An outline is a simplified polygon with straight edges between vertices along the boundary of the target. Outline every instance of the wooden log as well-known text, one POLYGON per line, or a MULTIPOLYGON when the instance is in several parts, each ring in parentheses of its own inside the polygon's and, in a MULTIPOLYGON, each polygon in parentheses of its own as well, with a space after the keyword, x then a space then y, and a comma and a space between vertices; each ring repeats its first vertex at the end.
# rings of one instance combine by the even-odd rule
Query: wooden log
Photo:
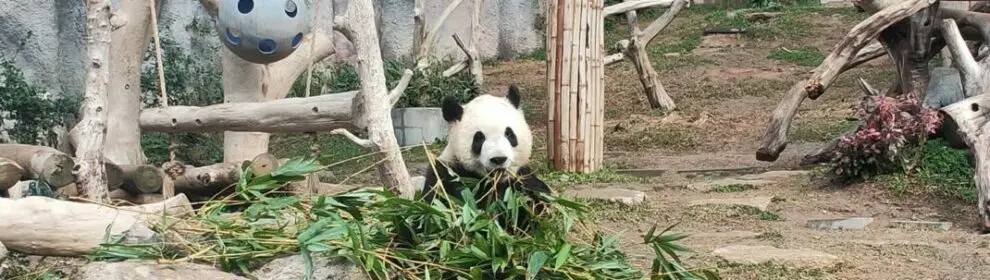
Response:
POLYGON ((638 9, 646 8, 655 6, 659 6, 668 7, 675 1, 671 0, 636 0, 632 1, 626 1, 622 3, 612 5, 603 8, 604 16, 616 14, 623 13, 630 11, 634 11, 638 9))
POLYGON ((604 96, 602 81, 604 74, 604 52, 597 49, 604 46, 601 21, 602 6, 584 1, 563 1, 550 3, 549 9, 548 42, 548 48, 552 55, 547 58, 548 80, 548 155, 553 167, 558 170, 572 172, 593 172, 601 167, 601 158, 597 156, 599 148, 603 145, 603 136, 595 131, 602 126, 600 115, 604 96))
POLYGON ((250 168, 251 172, 256 176, 263 176, 269 174, 273 171, 279 169, 280 163, 285 161, 281 161, 273 155, 267 153, 263 153, 258 155, 252 160, 250 168))
MULTIPOLYGON (((625 14, 630 35, 630 39, 629 43, 624 51, 625 55, 633 62, 638 73, 639 79, 645 90, 651 107, 655 109, 659 108, 668 111, 676 109, 676 105, 667 93, 659 79, 659 75, 652 65, 652 63, 646 49, 647 44, 652 38, 646 37, 640 29, 638 23, 637 15, 635 10, 630 10, 625 14)), ((655 33, 650 35, 656 36, 659 32, 662 28, 656 28, 655 33)), ((683 7, 683 0, 679 0, 679 4, 683 7)), ((671 11, 675 12, 680 10, 671 9, 666 15, 671 11)), ((672 20, 673 15, 666 17, 672 20)), ((658 21, 665 20, 662 16, 658 21)))
POLYGON ((4 158, 0 157, 0 192, 4 191, 17 183, 20 179, 24 177, 25 171, 18 164, 11 160, 4 158))
POLYGON ((150 228, 151 224, 156 223, 161 220, 163 212, 184 215, 190 213, 191 206, 185 196, 180 195, 159 204, 116 208, 95 204, 64 201, 51 198, 33 196, 17 200, 0 198, 0 241, 10 250, 31 255, 52 256, 66 256, 73 257, 89 254, 101 244, 107 234, 112 236, 125 235, 125 240, 135 242, 148 242, 157 236, 150 228))
POLYGON ((123 170, 117 165, 108 161, 104 161, 104 168, 106 176, 106 187, 108 191, 116 190, 122 185, 124 181, 124 177, 123 170))
POLYGON ((787 133, 801 103, 807 98, 815 99, 821 95, 835 80, 845 66, 856 57, 859 50, 866 46, 882 31, 891 25, 929 6, 935 0, 906 0, 881 10, 855 26, 815 70, 809 79, 800 81, 790 88, 785 98, 778 105, 774 112, 762 137, 762 143, 756 153, 756 158, 761 161, 775 161, 787 145, 787 133))
POLYGON ((52 148, 42 146, 38 146, 18 144, 0 144, 0 156, 8 159, 14 162, 20 166, 29 174, 35 176, 55 188, 59 188, 74 182, 75 179, 72 173, 75 163, 70 156, 52 148))
POLYGON ((128 202, 136 205, 156 203, 161 202, 166 200, 162 194, 152 194, 148 193, 140 194, 132 194, 122 189, 111 191, 109 195, 112 200, 120 200, 128 202))
POLYGON ((350 128, 353 117, 352 102, 358 91, 322 95, 305 98, 289 98, 259 102, 224 103, 202 107, 186 106, 172 106, 165 108, 155 108, 142 110, 140 117, 140 124, 142 131, 150 131, 174 133, 179 132, 214 132, 231 131, 281 133, 304 132, 320 132, 335 128, 350 128))
POLYGON ((121 165, 120 168, 122 171, 122 183, 121 188, 132 194, 148 194, 158 192, 162 190, 163 183, 161 173, 156 167, 148 165, 121 165))
POLYGON ((959 130, 974 156, 976 162, 974 174, 974 181, 979 192, 978 212, 981 218, 984 231, 990 231, 990 194, 990 120, 987 116, 990 112, 990 94, 983 94, 960 101, 940 109, 951 117, 958 126, 959 130))
POLYGON ((174 184, 177 193, 186 193, 192 195, 209 197, 216 194, 224 188, 225 188, 239 181, 240 171, 251 166, 251 161, 243 161, 241 162, 231 162, 221 163, 200 167, 187 167, 184 174, 175 179, 174 184))

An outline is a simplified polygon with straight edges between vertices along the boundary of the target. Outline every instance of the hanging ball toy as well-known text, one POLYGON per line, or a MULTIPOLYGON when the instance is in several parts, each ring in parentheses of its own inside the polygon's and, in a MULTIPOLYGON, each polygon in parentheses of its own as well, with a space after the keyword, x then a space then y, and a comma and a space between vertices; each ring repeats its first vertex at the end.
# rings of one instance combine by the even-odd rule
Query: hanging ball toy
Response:
POLYGON ((239 57, 247 61, 258 64, 268 64, 282 59, 288 56, 297 49, 306 33, 310 32, 312 25, 310 13, 311 0, 220 0, 219 7, 219 14, 217 22, 218 33, 224 45, 239 57))

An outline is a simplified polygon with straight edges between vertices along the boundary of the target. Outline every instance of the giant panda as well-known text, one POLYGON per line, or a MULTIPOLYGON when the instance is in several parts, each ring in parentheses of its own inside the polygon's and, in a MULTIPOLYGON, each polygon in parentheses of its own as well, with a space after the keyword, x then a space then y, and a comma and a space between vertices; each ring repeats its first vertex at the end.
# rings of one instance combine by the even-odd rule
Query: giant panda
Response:
MULTIPOLYGON (((531 154, 533 137, 520 106, 521 99, 518 87, 512 84, 504 96, 489 94, 481 94, 462 106, 456 98, 449 96, 444 98, 441 107, 443 117, 449 125, 447 144, 437 158, 429 164, 425 176, 425 183, 422 190, 424 200, 430 202, 439 197, 443 198, 452 197, 462 201, 461 190, 466 187, 461 182, 461 177, 468 177, 484 180, 498 177, 497 182, 488 181, 487 186, 496 185, 494 190, 477 190, 479 205, 484 205, 493 199, 500 199, 505 190, 511 187, 514 191, 526 193, 536 204, 534 208, 536 213, 542 212, 544 207, 540 193, 551 194, 551 190, 546 183, 539 179, 528 166, 531 154), (447 195, 438 195, 440 191, 445 191, 447 195)), ((517 228, 526 231, 528 219, 520 216, 517 228)))

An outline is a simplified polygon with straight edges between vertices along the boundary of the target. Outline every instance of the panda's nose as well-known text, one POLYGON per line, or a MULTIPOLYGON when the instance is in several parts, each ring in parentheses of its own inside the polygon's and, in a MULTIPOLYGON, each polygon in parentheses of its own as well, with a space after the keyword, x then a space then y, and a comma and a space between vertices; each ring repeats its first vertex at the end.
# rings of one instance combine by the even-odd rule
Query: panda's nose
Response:
POLYGON ((489 159, 491 163, 496 165, 500 165, 504 164, 507 160, 507 157, 493 157, 489 159))

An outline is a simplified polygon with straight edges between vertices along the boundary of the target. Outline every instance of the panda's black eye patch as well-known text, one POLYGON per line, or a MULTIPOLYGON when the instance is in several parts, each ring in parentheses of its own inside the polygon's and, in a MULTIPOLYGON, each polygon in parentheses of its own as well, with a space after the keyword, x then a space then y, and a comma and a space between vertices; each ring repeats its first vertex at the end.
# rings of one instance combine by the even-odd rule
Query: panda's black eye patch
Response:
POLYGON ((518 140, 514 132, 511 128, 512 127, 507 127, 504 134, 510 143, 512 147, 516 147, 518 144, 518 140))
POLYGON ((479 131, 474 134, 472 143, 471 150, 474 155, 480 155, 483 145, 486 139, 485 135, 481 132, 479 131))

